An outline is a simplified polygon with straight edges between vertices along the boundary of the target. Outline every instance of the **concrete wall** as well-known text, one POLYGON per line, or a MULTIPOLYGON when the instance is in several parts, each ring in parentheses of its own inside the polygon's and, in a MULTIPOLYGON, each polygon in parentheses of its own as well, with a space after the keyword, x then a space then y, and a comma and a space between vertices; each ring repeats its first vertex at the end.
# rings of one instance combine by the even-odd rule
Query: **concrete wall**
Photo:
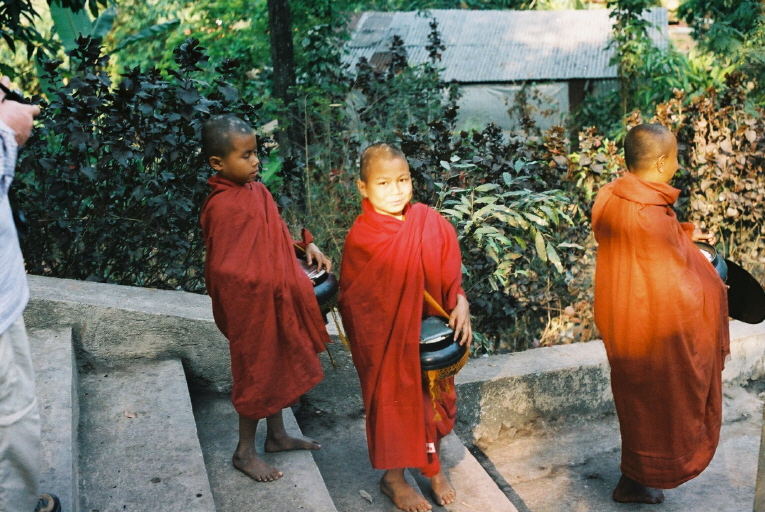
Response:
MULTIPOLYGON (((117 361, 176 357, 181 359, 190 382, 195 386, 222 391, 230 389, 230 366, 227 342, 214 324, 209 297, 203 295, 34 276, 29 276, 31 299, 24 316, 29 327, 47 328, 71 325, 80 364, 109 365, 117 361)), ((565 421, 573 416, 593 417, 613 412, 609 370, 603 345, 599 340, 472 359, 457 377, 460 399, 459 431, 471 435, 479 445, 494 439, 506 431, 529 429, 540 423, 565 421)), ((739 384, 765 377, 765 322, 755 325, 731 322, 732 353, 722 377, 727 382, 739 384)))
POLYGON ((216 327, 212 315, 210 298, 205 295, 36 276, 29 276, 31 298, 24 316, 28 327, 46 328, 71 324, 79 364, 108 365, 120 360, 138 359, 181 358, 190 382, 199 386, 221 391, 230 389, 230 365, 227 341, 216 327))
MULTIPOLYGON (((600 339, 589 342, 540 348, 518 353, 504 354, 472 360, 457 376, 457 383, 460 393, 460 412, 458 428, 462 434, 471 434, 477 446, 491 442, 505 432, 530 429, 542 423, 565 421, 573 416, 590 417, 613 413, 613 399, 610 388, 610 372, 604 347, 600 339)), ((731 325, 731 354, 725 365, 723 380, 730 384, 742 384, 765 377, 765 322, 755 326, 732 320, 731 325)))

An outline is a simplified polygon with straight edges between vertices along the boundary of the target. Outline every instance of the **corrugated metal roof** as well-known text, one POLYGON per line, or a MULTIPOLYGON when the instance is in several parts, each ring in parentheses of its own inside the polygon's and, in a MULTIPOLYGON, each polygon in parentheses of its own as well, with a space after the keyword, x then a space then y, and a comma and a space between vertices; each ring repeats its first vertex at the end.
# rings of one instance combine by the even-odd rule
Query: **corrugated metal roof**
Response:
MULTIPOLYGON (((429 17, 412 12, 366 12, 362 14, 347 46, 349 64, 354 65, 362 55, 370 60, 375 53, 388 51, 392 37, 397 34, 404 40, 410 64, 418 64, 426 61, 430 18, 436 17, 445 49, 442 53, 443 78, 448 81, 455 80, 462 83, 527 81, 532 80, 564 80, 578 78, 613 78, 617 76, 615 67, 608 64, 613 52, 606 49, 611 34, 612 22, 607 9, 542 11, 492 10, 452 10, 429 10, 429 17)), ((662 48, 667 46, 667 11, 663 8, 653 8, 646 11, 645 18, 656 27, 650 30, 651 39, 662 48)))

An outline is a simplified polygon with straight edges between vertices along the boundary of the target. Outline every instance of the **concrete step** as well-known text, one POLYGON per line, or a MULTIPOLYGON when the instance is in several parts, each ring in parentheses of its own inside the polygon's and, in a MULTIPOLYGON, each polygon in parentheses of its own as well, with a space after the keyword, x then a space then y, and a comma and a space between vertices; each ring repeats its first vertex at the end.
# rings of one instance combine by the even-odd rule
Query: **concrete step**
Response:
MULTIPOLYGON (((194 413, 217 512, 238 512, 248 510, 263 512, 303 511, 308 512, 338 512, 310 451, 299 451, 264 454, 264 459, 284 473, 283 477, 275 482, 263 483, 256 482, 234 468, 231 461, 238 439, 238 417, 227 394, 208 393, 193 393, 194 413)), ((292 436, 303 436, 290 408, 285 408, 283 413, 286 429, 292 436)), ((259 453, 263 454, 263 447, 266 431, 266 421, 260 421, 258 427, 256 443, 259 453)))
MULTIPOLYGON (((322 443, 322 450, 316 451, 314 455, 330 494, 339 512, 400 512, 379 489, 379 480, 383 473, 372 468, 369 459, 366 441, 365 423, 360 411, 358 415, 350 417, 338 417, 327 411, 322 411, 321 417, 313 421, 305 421, 305 414, 301 412, 301 422, 304 432, 310 437, 322 443)), ((416 490, 419 486, 408 470, 405 477, 416 490)))
MULTIPOLYGON (((619 512, 627 510, 653 510, 654 505, 626 505, 612 502, 611 493, 619 478, 620 450, 619 426, 614 414, 598 418, 572 420, 553 428, 546 428, 532 436, 507 436, 491 443, 484 451, 498 472, 510 486, 515 494, 514 503, 521 512, 556 512, 560 511, 619 512)), ((725 396, 723 425, 720 442, 713 460, 701 475, 677 488, 665 491, 665 502, 659 507, 666 512, 710 511, 733 512, 752 510, 762 416, 760 412, 761 400, 756 392, 747 392, 739 387, 727 387, 725 396)))
POLYGON ((40 491, 58 494, 64 510, 77 512, 78 508, 77 441, 78 413, 77 386, 77 374, 71 336, 71 329, 67 327, 58 329, 30 330, 29 337, 36 376, 36 387, 41 418, 42 448, 42 470, 40 484, 40 491))
POLYGON ((210 512, 215 510, 213 499, 196 430, 190 399, 182 365, 179 360, 131 362, 123 368, 95 369, 81 373, 80 388, 80 492, 83 512, 112 512, 161 510, 165 512, 210 512))
MULTIPOLYGON (((472 512, 477 510, 488 512, 517 512, 516 508, 462 442, 457 435, 452 432, 441 441, 441 459, 442 467, 457 492, 457 498, 454 503, 443 507, 434 507, 434 510, 446 510, 450 512, 472 512)), ((426 496, 430 496, 432 492, 429 480, 417 473, 416 478, 420 488, 426 496)))
MULTIPOLYGON (((305 396, 297 416, 303 431, 309 436, 322 442, 322 449, 314 454, 330 493, 340 512, 393 512, 398 510, 379 489, 379 480, 383 472, 372 468, 368 456, 363 405, 357 374, 348 352, 336 343, 332 348, 336 366, 332 367, 326 354, 321 355, 325 368, 325 379, 305 396)), ((455 434, 451 434, 442 441, 442 463, 458 494, 457 502, 447 507, 434 506, 433 511, 466 512, 515 512, 513 505, 455 434)), ((418 471, 407 471, 407 480, 427 497, 431 495, 429 482, 418 475, 418 471)))

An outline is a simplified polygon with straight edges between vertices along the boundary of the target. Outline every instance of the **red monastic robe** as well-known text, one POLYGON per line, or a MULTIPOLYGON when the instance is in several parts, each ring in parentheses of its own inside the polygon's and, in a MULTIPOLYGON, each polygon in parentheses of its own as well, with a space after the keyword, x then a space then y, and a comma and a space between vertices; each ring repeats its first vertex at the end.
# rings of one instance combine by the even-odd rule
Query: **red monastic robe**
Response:
POLYGON ((272 197, 262 183, 239 185, 215 174, 208 182, 212 189, 203 206, 200 219, 206 246, 205 278, 216 324, 229 341, 233 380, 232 401, 239 415, 254 419, 270 416, 294 402, 323 378, 323 372, 317 355, 329 340, 312 285, 296 260, 292 239, 272 197))
POLYGON ((706 258, 691 241, 693 224, 679 223, 671 206, 677 200, 680 191, 668 185, 644 181, 629 172, 599 190, 593 209, 592 226, 598 243, 595 282, 595 321, 604 341, 611 369, 611 383, 622 436, 622 473, 651 488, 673 488, 701 473, 712 459, 718 443, 721 424, 721 373, 729 345, 726 287, 706 258))
POLYGON ((344 326, 350 338, 353 360, 359 375, 366 412, 367 439, 371 464, 378 469, 417 467, 427 476, 434 476, 440 468, 437 456, 432 451, 433 445, 452 430, 456 416, 456 393, 452 379, 443 379, 435 406, 424 383, 419 360, 419 337, 423 314, 434 315, 424 304, 424 288, 448 311, 455 308, 458 294, 464 294, 461 287, 461 256, 454 227, 434 210, 422 204, 410 205, 405 211, 405 221, 375 212, 370 203, 364 199, 361 214, 354 223, 345 242, 340 283, 340 305, 344 326))

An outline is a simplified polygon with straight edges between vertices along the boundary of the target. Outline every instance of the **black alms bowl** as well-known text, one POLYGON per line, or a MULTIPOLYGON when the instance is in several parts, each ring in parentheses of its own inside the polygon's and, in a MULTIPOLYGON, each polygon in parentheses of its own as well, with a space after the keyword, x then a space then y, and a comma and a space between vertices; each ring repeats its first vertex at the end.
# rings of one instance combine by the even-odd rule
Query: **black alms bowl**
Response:
POLYGON ((325 270, 318 270, 315 265, 309 265, 301 259, 299 259, 302 268, 306 275, 312 283, 315 295, 320 306, 323 306, 332 300, 336 294, 338 289, 338 282, 335 275, 325 270))
POLYGON ((422 371, 439 370, 450 367, 461 360, 467 349, 467 345, 461 345, 454 339, 454 332, 448 325, 442 317, 430 316, 423 319, 420 340, 420 356, 422 371))

